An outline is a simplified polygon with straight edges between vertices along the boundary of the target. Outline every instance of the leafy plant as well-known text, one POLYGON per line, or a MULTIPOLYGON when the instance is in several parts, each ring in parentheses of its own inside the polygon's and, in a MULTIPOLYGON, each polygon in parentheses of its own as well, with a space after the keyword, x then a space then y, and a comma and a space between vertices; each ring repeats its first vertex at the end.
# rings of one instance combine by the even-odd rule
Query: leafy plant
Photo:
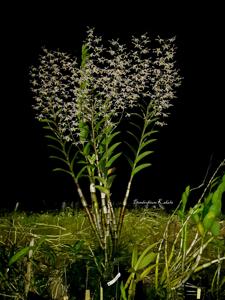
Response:
MULTIPOLYGON (((212 292, 219 297, 224 280, 221 276, 221 263, 225 260, 225 256, 220 256, 220 240, 216 240, 220 233, 220 225, 219 218, 221 218, 222 195, 225 191, 225 175, 215 178, 216 174, 224 164, 224 160, 219 166, 213 175, 196 204, 188 210, 187 207, 188 199, 192 191, 188 185, 182 195, 179 205, 168 219, 162 238, 158 242, 151 245, 144 250, 138 260, 137 249, 138 248, 134 247, 132 256, 131 273, 125 285, 121 284, 121 299, 126 300, 134 299, 137 281, 144 281, 145 277, 153 270, 155 274, 150 276, 155 278, 149 281, 155 284, 154 291, 151 285, 151 294, 155 294, 162 299, 178 299, 180 291, 188 281, 190 279, 200 273, 203 273, 205 269, 210 268, 217 264, 215 274, 212 279, 212 292), (211 245, 219 250, 218 254, 210 259, 205 260, 204 254, 211 245), (176 233, 171 233, 172 227, 177 221, 179 225, 176 233), (148 252, 158 244, 158 249, 153 252, 148 252), (193 232, 193 221, 194 221, 197 229, 193 232)), ((184 289, 181 293, 184 294, 184 289)))
POLYGON ((155 266, 154 262, 155 262, 156 257, 156 253, 154 252, 149 252, 159 243, 154 243, 146 248, 141 254, 138 258, 138 252, 137 247, 135 244, 132 255, 131 268, 129 271, 131 273, 126 282, 124 286, 123 282, 121 282, 121 299, 126 300, 130 300, 134 299, 136 290, 136 286, 139 281, 143 281, 148 275, 155 266), (126 290, 128 289, 128 295, 126 291, 126 290))
POLYGON ((104 253, 103 277, 107 276, 111 263, 112 258, 117 247, 122 228, 126 208, 134 176, 152 164, 143 161, 153 152, 147 148, 153 143, 152 135, 157 132, 154 127, 165 124, 165 119, 168 115, 167 109, 172 105, 171 101, 175 96, 175 90, 180 84, 181 79, 175 67, 174 56, 175 52, 174 38, 166 40, 157 37, 155 42, 156 48, 149 48, 149 37, 145 34, 138 38, 132 37, 130 49, 114 40, 108 42, 108 47, 103 46, 101 38, 95 35, 94 30, 89 29, 81 53, 81 63, 66 53, 44 49, 44 53, 40 59, 40 63, 38 68, 33 67, 31 72, 33 93, 36 103, 34 107, 37 119, 44 125, 44 129, 48 132, 46 136, 50 147, 56 154, 49 156, 61 165, 53 170, 69 174, 72 178, 84 209, 100 246, 104 253), (121 155, 120 145, 121 147, 119 125, 124 117, 131 118, 130 126, 138 130, 138 132, 128 130, 128 134, 136 140, 136 145, 127 144, 133 153, 133 157, 127 156, 131 168, 129 180, 118 218, 115 213, 111 196, 111 190, 116 175, 114 167, 121 155), (88 184, 89 188, 89 196, 85 188, 88 184), (134 119, 139 118, 140 122, 134 119))

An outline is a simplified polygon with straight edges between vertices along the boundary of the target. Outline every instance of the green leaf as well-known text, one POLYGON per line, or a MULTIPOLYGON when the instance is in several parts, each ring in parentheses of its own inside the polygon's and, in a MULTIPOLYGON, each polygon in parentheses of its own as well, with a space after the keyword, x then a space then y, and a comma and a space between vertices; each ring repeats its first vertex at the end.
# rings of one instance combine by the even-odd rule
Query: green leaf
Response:
POLYGON ((24 248, 20 250, 14 255, 10 258, 8 265, 10 266, 21 258, 28 254, 28 253, 31 248, 32 247, 24 247, 24 248))
POLYGON ((116 132, 110 134, 106 134, 108 135, 104 138, 104 142, 105 146, 107 143, 109 145, 113 139, 113 138, 119 134, 120 134, 120 131, 116 131, 116 132))
POLYGON ((62 146, 62 142, 56 137, 49 135, 45 135, 45 138, 52 140, 58 143, 62 146))
POLYGON ((127 300, 125 288, 122 280, 121 282, 120 288, 121 292, 122 300, 127 300))
POLYGON ((195 213, 191 215, 192 218, 197 225, 200 221, 200 218, 198 214, 199 213, 195 213))
POLYGON ((135 266, 137 262, 138 254, 138 250, 136 245, 134 245, 132 254, 132 258, 131 267, 134 268, 135 268, 135 266))
POLYGON ((144 134, 142 138, 144 139, 153 134, 159 132, 156 130, 152 130, 144 134))
POLYGON ((64 155, 62 156, 65 156, 65 152, 63 150, 56 146, 51 144, 50 144, 47 146, 53 149, 58 151, 64 155))
POLYGON ((78 173, 76 176, 77 181, 80 177, 82 177, 83 174, 87 167, 87 165, 85 165, 78 173))
POLYGON ((89 56, 88 50, 88 46, 87 44, 83 44, 82 46, 81 61, 81 68, 83 68, 88 60, 90 55, 89 56))
POLYGON ((140 126, 133 122, 129 122, 130 124, 134 126, 134 127, 138 129, 138 131, 140 131, 141 133, 142 129, 140 126))
POLYGON ((79 164, 87 164, 87 162, 83 160, 80 160, 76 162, 79 164))
POLYGON ((153 153, 155 151, 146 151, 144 152, 139 155, 138 156, 136 159, 136 163, 137 163, 145 157, 153 153))
POLYGON ((51 155, 50 157, 49 155, 49 158, 59 160, 66 164, 67 166, 68 164, 68 162, 64 159, 60 157, 51 155))
POLYGON ((109 160, 109 158, 112 154, 115 149, 122 143, 120 142, 118 142, 114 144, 108 149, 108 152, 107 150, 103 156, 100 161, 108 158, 109 160))
MULTIPOLYGON (((148 246, 142 253, 138 259, 137 264, 136 262, 135 269, 136 271, 140 269, 140 264, 144 265, 143 264, 143 259, 145 262, 144 258, 148 255, 149 251, 155 247, 156 245, 160 243, 160 241, 156 242, 148 246)), ((151 256, 149 256, 149 260, 150 262, 152 258, 153 260, 153 256, 152 253, 154 252, 151 252, 151 256)))
POLYGON ((127 142, 125 141, 124 143, 128 146, 133 153, 136 158, 136 155, 137 151, 135 150, 133 146, 132 146, 127 142))
POLYGON ((47 119, 40 119, 39 122, 43 123, 47 123, 55 125, 55 122, 51 120, 47 119))
POLYGON ((143 115, 138 113, 131 113, 132 116, 136 116, 142 120, 143 120, 143 115))
POLYGON ((151 124, 156 122, 159 118, 157 117, 153 118, 150 116, 148 116, 147 126, 148 128, 150 124, 151 126, 151 124))
POLYGON ((143 281, 145 278, 156 265, 157 264, 155 264, 148 266, 140 275, 140 281, 143 281))
POLYGON ((112 175, 108 177, 107 181, 107 185, 108 189, 110 189, 114 180, 116 177, 116 175, 112 175))
POLYGON ((102 118, 99 122, 97 122, 95 126, 96 131, 97 133, 102 123, 104 123, 105 119, 106 118, 102 118))
POLYGON ((91 145, 89 141, 84 147, 83 152, 84 156, 88 155, 90 152, 90 147, 91 145))
POLYGON ((106 182, 106 180, 107 179, 99 176, 94 176, 94 179, 96 179, 104 185, 106 185, 107 180, 106 182))
POLYGON ((69 174, 71 177, 72 173, 71 172, 62 168, 55 168, 54 170, 53 168, 53 172, 63 172, 69 174))
POLYGON ((133 176, 137 173, 143 169, 148 167, 152 165, 151 163, 146 163, 138 166, 133 170, 131 175, 133 176))
POLYGON ((87 124, 83 122, 80 122, 79 125, 80 133, 79 137, 80 135, 80 140, 81 142, 85 142, 88 136, 89 132, 89 128, 87 124))
POLYGON ((73 157, 70 163, 70 166, 73 171, 75 159, 77 158, 78 152, 76 152, 73 157))
POLYGON ((214 222, 211 227, 210 230, 213 235, 214 236, 218 236, 220 233, 220 223, 218 221, 214 221, 214 222))
POLYGON ((125 131, 134 138, 139 145, 139 140, 135 134, 130 131, 125 131))
POLYGON ((215 220, 216 216, 216 213, 212 211, 209 211, 207 215, 205 216, 203 220, 203 224, 204 228, 206 231, 210 229, 215 220))
POLYGON ((106 168, 112 167, 111 166, 116 159, 121 156, 122 152, 121 152, 119 153, 118 153, 110 158, 110 159, 106 164, 106 168))
POLYGON ((129 164, 130 164, 131 168, 133 168, 133 164, 134 164, 132 160, 125 154, 124 154, 126 158, 127 159, 129 164))
POLYGON ((187 186, 185 190, 182 195, 181 201, 182 203, 182 207, 181 209, 183 213, 184 213, 186 206, 187 202, 190 192, 190 186, 187 186))
POLYGON ((137 271, 138 270, 142 269, 146 267, 151 263, 154 261, 155 261, 155 259, 157 255, 156 253, 152 252, 150 253, 149 253, 142 258, 139 263, 137 267, 137 271))
POLYGON ((152 139, 148 140, 144 142, 142 142, 139 148, 141 150, 148 145, 158 140, 156 139, 152 139))
POLYGON ((99 190, 99 191, 104 193, 109 196, 109 190, 105 187, 98 185, 94 186, 97 187, 95 188, 99 190))
POLYGON ((43 129, 51 131, 53 131, 52 126, 51 128, 48 124, 48 126, 43 126, 43 129))
POLYGON ((204 205, 207 206, 209 205, 212 199, 213 193, 209 193, 205 199, 204 200, 204 205))

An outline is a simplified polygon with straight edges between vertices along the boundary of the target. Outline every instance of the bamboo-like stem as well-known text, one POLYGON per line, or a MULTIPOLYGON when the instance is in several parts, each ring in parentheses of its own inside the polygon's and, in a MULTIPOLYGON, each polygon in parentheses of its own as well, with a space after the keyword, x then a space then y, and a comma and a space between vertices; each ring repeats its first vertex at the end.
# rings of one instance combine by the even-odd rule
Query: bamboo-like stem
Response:
POLYGON ((144 115, 144 121, 143 128, 141 134, 141 136, 139 142, 138 147, 134 161, 131 171, 131 173, 127 186, 121 209, 120 210, 118 224, 118 238, 120 237, 124 219, 127 203, 130 194, 132 182, 134 177, 132 173, 134 170, 138 162, 138 158, 142 148, 142 144, 144 141, 144 136, 146 132, 147 128, 151 122, 151 117, 153 116, 151 112, 152 105, 150 102, 149 104, 144 115))
POLYGON ((92 181, 92 183, 90 185, 90 191, 93 207, 95 217, 96 221, 96 227, 99 233, 99 235, 101 239, 102 240, 104 236, 103 233, 102 227, 101 220, 99 212, 99 207, 98 200, 96 195, 96 191, 94 181, 92 181))
POLYGON ((78 182, 73 173, 72 176, 74 180, 76 187, 77 185, 77 190, 83 206, 90 222, 92 228, 95 233, 96 236, 98 240, 99 244, 102 249, 104 249, 104 246, 102 242, 101 237, 99 233, 96 229, 96 227, 94 219, 88 207, 87 202, 85 198, 78 182))
MULTIPOLYGON (((25 281, 25 297, 27 297, 30 290, 32 274, 32 264, 31 259, 33 255, 33 249, 30 249, 28 253, 27 272, 26 270, 25 281)), ((34 245, 34 238, 32 238, 29 245, 31 247, 35 246, 34 245)))
MULTIPOLYGON (((101 239, 102 240, 104 244, 104 248, 106 248, 105 239, 104 237, 106 233, 105 230, 104 223, 106 223, 106 218, 107 212, 105 200, 105 194, 101 193, 101 203, 103 211, 104 221, 100 216, 98 202, 96 195, 95 187, 95 183, 93 179, 91 182, 92 188, 91 194, 92 200, 94 204, 94 209, 97 221, 98 228, 101 239)), ((97 149, 96 138, 94 122, 94 114, 95 108, 93 105, 92 109, 91 126, 91 130, 93 146, 95 157, 96 164, 97 168, 97 171, 99 178, 103 178, 99 165, 99 157, 97 149)), ((100 180, 99 182, 100 186, 102 186, 102 182, 100 180)))
POLYGON ((117 231, 118 237, 119 239, 121 234, 123 222, 124 220, 125 214, 127 203, 129 196, 132 182, 133 176, 131 176, 127 186, 125 197, 122 204, 122 208, 120 210, 118 222, 118 227, 117 231))
POLYGON ((194 270, 194 273, 198 272, 205 268, 209 267, 213 264, 218 263, 220 263, 220 261, 225 260, 225 257, 221 257, 221 258, 216 259, 202 265, 198 267, 194 270))
POLYGON ((225 158, 219 165, 213 174, 204 190, 202 194, 197 203, 197 204, 201 203, 202 200, 210 186, 213 180, 220 169, 224 164, 225 166, 225 158))

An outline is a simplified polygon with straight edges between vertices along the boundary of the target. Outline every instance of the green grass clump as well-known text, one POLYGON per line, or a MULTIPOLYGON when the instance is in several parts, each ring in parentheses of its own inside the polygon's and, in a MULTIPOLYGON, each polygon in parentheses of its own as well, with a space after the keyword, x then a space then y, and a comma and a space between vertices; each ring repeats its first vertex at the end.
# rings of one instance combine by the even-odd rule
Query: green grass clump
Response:
MULTIPOLYGON (((6 214, 0 218, 0 294, 7 299, 9 295, 17 299, 26 299, 26 293, 30 291, 48 298, 57 299, 71 295, 71 299, 84 299, 84 293, 87 286, 97 295, 99 287, 98 274, 98 267, 101 262, 101 256, 96 238, 83 211, 67 209, 65 211, 57 213, 27 214, 23 212, 17 212, 6 214)), ((122 279, 125 283, 126 276, 130 271, 132 253, 135 246, 139 256, 148 246, 161 241, 167 229, 167 250, 169 255, 175 239, 182 228, 182 221, 177 214, 172 215, 159 210, 143 209, 135 209, 127 211, 119 245, 116 253, 117 265, 122 274, 122 279)), ((211 261, 219 256, 223 257, 225 250, 225 221, 220 219, 220 233, 213 242, 207 246, 201 258, 203 264, 211 261)), ((191 218, 187 225, 187 249, 191 244, 198 231, 195 223, 191 218)), ((154 275, 151 271, 143 280, 146 290, 154 285, 154 275)), ((221 261, 220 271, 214 265, 211 269, 213 274, 224 274, 224 261, 221 261)), ((159 272, 163 272, 163 258, 166 253, 162 252, 160 258, 159 272)), ((176 243, 173 256, 178 258, 180 241, 176 243)), ((151 251, 159 251, 158 243, 151 251)), ((216 285, 216 275, 212 284, 216 285)), ((206 278, 208 274, 202 273, 206 278)))

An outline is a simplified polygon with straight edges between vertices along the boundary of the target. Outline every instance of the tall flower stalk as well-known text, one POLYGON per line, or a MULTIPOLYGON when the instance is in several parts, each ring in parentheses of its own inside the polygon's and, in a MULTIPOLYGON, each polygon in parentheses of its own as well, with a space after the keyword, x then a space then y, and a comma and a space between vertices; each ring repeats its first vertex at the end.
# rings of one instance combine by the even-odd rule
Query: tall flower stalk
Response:
POLYGON ((117 245, 134 176, 143 169, 150 166, 149 162, 142 163, 152 152, 149 148, 154 140, 151 136, 156 133, 159 126, 163 126, 168 115, 168 108, 172 105, 172 101, 175 97, 175 90, 181 84, 181 79, 175 65, 175 53, 174 38, 165 40, 158 38, 151 42, 146 33, 139 37, 132 37, 130 45, 126 46, 122 44, 117 40, 112 40, 105 46, 101 37, 97 36, 93 29, 89 29, 81 50, 81 59, 77 59, 66 53, 44 49, 39 61, 38 67, 31 67, 31 81, 35 102, 33 106, 38 120, 43 123, 50 146, 55 153, 50 157, 59 161, 60 166, 53 170, 67 173, 72 177, 79 196, 100 246, 105 254, 104 268, 107 269, 117 245), (119 124, 126 117, 132 129, 127 133, 134 138, 134 143, 126 143, 132 152, 126 156, 131 167, 129 180, 118 218, 115 215, 111 190, 116 175, 114 166, 117 160, 121 156, 119 136, 120 138, 119 124), (83 187, 89 184, 89 195, 83 187))

